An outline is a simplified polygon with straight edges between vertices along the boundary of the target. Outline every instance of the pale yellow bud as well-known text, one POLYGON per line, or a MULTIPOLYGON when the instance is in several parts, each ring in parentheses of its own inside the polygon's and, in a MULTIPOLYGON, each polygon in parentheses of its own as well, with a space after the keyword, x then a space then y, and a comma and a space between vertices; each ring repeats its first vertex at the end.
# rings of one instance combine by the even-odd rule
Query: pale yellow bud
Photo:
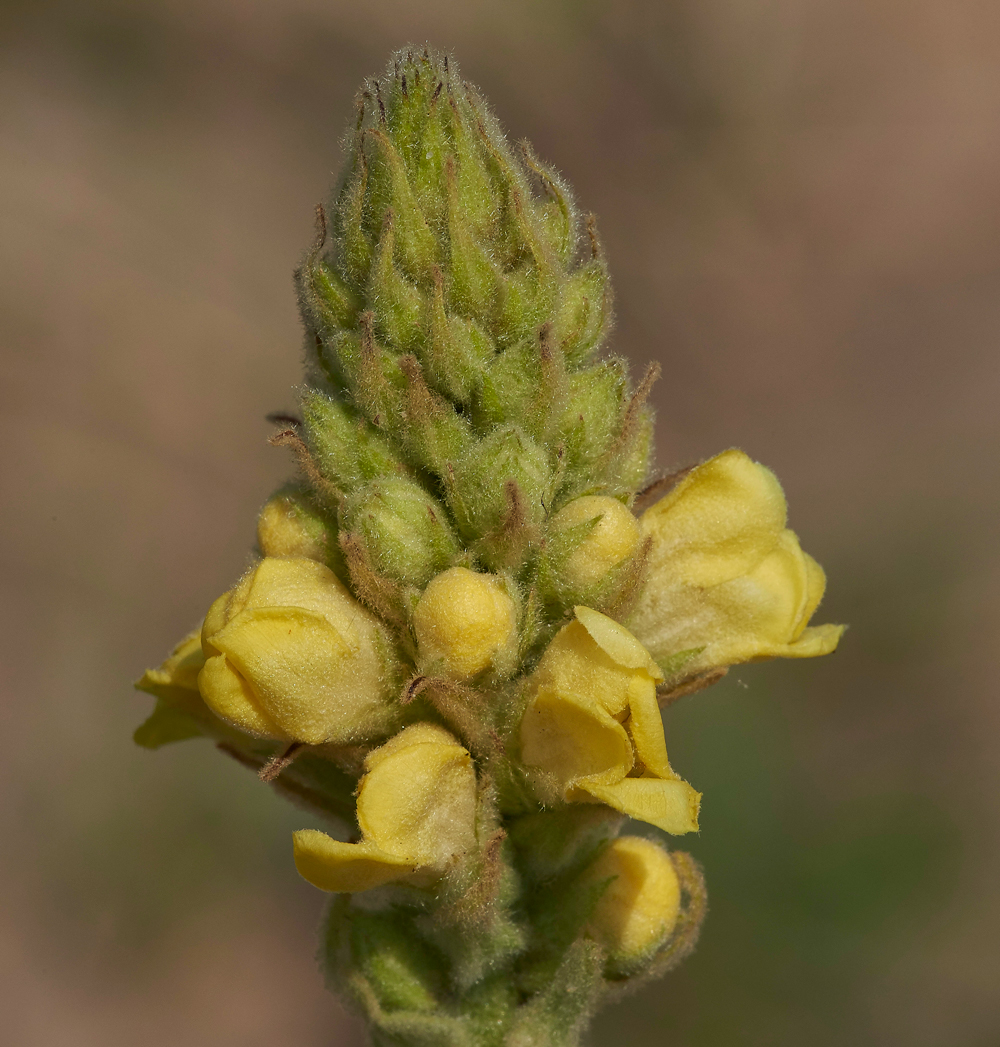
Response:
POLYGON ((275 739, 293 739, 312 744, 355 741, 385 732, 393 720, 392 696, 395 666, 389 643, 376 619, 367 612, 325 565, 308 559, 265 558, 232 590, 218 599, 210 608, 202 630, 202 646, 207 660, 197 680, 206 703, 222 718, 251 733, 275 739))
POLYGON ((585 928, 585 932, 603 946, 611 959, 620 961, 646 956, 665 942, 673 930, 680 909, 681 891, 677 874, 668 853, 653 841, 634 836, 623 836, 614 840, 588 871, 588 880, 596 881, 614 878, 600 898, 585 928))
POLYGON ((455 567, 442 572, 430 581, 415 608, 413 619, 422 664, 430 670, 437 665, 454 678, 468 679, 490 666, 511 643, 516 633, 516 611, 514 603, 497 577, 489 574, 477 573, 462 567, 455 567))
POLYGON ((544 772, 538 784, 548 800, 562 799, 572 802, 602 802, 628 815, 677 834, 696 830, 700 795, 673 771, 668 760, 655 685, 663 675, 642 645, 625 627, 591 608, 576 607, 576 620, 563 628, 550 643, 531 679, 529 701, 521 725, 521 761, 544 772), (630 776, 634 769, 641 770, 641 777, 630 776))
POLYGON ((257 522, 257 539, 260 550, 267 557, 299 557, 324 562, 328 554, 325 530, 319 521, 305 512, 299 500, 287 493, 278 493, 267 501, 259 514, 257 522))
POLYGON ((822 597, 826 581, 819 565, 801 549, 794 533, 786 528, 786 504, 775 475, 739 451, 730 449, 698 467, 640 518, 643 536, 652 539, 646 585, 627 624, 662 666, 686 652, 682 667, 686 673, 770 657, 808 657, 828 653, 836 647, 844 626, 827 625, 806 628, 822 597))
POLYGON ((419 885, 429 883, 476 848, 476 775, 470 755, 447 730, 424 723, 408 727, 367 757, 357 799, 358 822, 364 836, 359 844, 342 843, 317 830, 303 830, 293 834, 295 865, 302 876, 319 889, 335 892, 357 892, 402 878, 419 885))
POLYGON ((550 523, 550 532, 555 535, 595 520, 592 527, 558 567, 560 581, 574 590, 585 590, 599 582, 614 568, 628 559, 636 552, 640 542, 640 531, 638 521, 628 508, 616 499, 604 496, 583 496, 570 502, 553 517, 550 523))

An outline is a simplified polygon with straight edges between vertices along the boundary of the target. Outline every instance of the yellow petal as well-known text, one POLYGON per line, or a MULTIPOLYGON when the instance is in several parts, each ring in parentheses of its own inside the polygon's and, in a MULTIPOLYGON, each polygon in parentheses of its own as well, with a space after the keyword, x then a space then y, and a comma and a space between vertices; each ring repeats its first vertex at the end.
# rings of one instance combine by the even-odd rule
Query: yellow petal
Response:
POLYGON ((198 692, 198 675, 205 662, 198 630, 191 633, 181 640, 167 659, 159 668, 147 670, 136 686, 148 693, 158 694, 170 688, 177 688, 198 692))
POLYGON ((846 628, 844 625, 824 624, 824 625, 806 628, 796 641, 784 647, 780 652, 776 652, 779 656, 796 658, 821 656, 831 653, 835 650, 846 628))
POLYGON ((654 538, 649 561, 649 587, 679 584, 713 586, 746 573, 768 553, 785 527, 787 511, 783 492, 774 474, 736 449, 726 451, 692 470, 670 493, 651 507, 639 519, 644 534, 654 538))
POLYGON ((645 767, 659 778, 669 779, 677 777, 671 768, 667 756, 662 719, 657 699, 654 681, 644 676, 636 676, 629 687, 629 705, 631 713, 628 726, 635 749, 645 767))
POLYGON ((254 735, 284 741, 290 737, 260 708, 255 695, 246 680, 228 661, 223 653, 211 657, 207 660, 198 677, 199 689, 206 704, 221 718, 254 735))
POLYGON ((614 784, 602 784, 590 780, 578 782, 570 798, 585 802, 588 797, 592 797, 635 819, 649 823, 671 834, 682 834, 697 830, 701 795, 687 783, 679 779, 665 780, 653 778, 626 778, 614 784))
POLYGON ((652 841, 634 836, 623 836, 614 840, 588 871, 587 878, 592 881, 614 878, 600 898, 586 926, 586 933, 598 941, 612 957, 621 959, 641 956, 663 943, 673 930, 680 908, 681 892, 679 880, 670 857, 664 849, 652 841))
POLYGON ((563 696, 575 696, 603 706, 613 717, 624 717, 628 707, 628 687, 634 672, 625 668, 598 645, 581 620, 575 620, 560 630, 547 647, 532 678, 536 688, 552 690, 563 696))
POLYGON ((524 714, 521 726, 521 753, 524 764, 553 773, 563 786, 569 787, 579 778, 610 783, 621 779, 631 770, 633 763, 632 747, 625 730, 603 707, 582 697, 558 694, 548 689, 541 689, 524 714))
POLYGON ((267 557, 261 561, 251 576, 251 583, 246 602, 247 608, 282 607, 296 607, 311 611, 327 620, 336 630, 340 643, 354 651, 363 643, 358 628, 370 620, 370 616, 326 565, 307 558, 281 558, 267 557))
POLYGON ((322 615, 298 606, 249 606, 212 637, 212 643, 223 653, 250 685, 260 709, 290 736, 310 744, 355 740, 368 718, 380 710, 382 690, 381 673, 376 651, 352 649, 338 630, 322 615))
POLYGON ((322 890, 332 892, 356 892, 373 888, 405 876, 415 868, 411 863, 388 854, 367 843, 349 844, 334 840, 329 835, 315 830, 300 830, 293 834, 294 859, 297 870, 307 881, 322 890))
POLYGON ((419 744, 441 744, 452 745, 465 751, 451 733, 442 726, 425 722, 422 722, 408 726, 378 748, 371 751, 365 759, 365 770, 369 772, 373 770, 388 757, 403 749, 419 744))
POLYGON ((807 591, 800 617, 793 631, 793 639, 798 638, 821 603, 825 591, 826 581, 825 574, 819 563, 807 553, 803 552, 807 578, 807 591))
POLYGON ((663 678, 658 666, 638 639, 625 627, 613 619, 589 607, 577 606, 574 610, 575 615, 598 646, 615 662, 624 668, 645 670, 655 681, 663 678))
POLYGON ((448 742, 427 742, 399 745, 383 759, 377 762, 362 780, 357 803, 358 821, 366 841, 386 852, 411 861, 414 865, 440 867, 475 847, 476 779, 471 757, 463 747, 452 740, 448 742))

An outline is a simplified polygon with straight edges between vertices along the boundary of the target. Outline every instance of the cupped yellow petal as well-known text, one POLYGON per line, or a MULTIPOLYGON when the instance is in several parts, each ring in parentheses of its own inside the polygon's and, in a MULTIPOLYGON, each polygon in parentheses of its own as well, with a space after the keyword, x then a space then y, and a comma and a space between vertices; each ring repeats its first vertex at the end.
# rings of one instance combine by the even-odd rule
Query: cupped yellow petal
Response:
POLYGON ((627 628, 608 616, 588 607, 578 606, 573 609, 577 619, 584 627, 591 638, 617 665, 627 669, 640 669, 645 671, 655 680, 662 680, 662 674, 657 664, 643 645, 627 628))
POLYGON ((414 611, 413 620, 422 662, 429 666, 439 663, 448 674, 460 679, 467 679, 486 669, 512 640, 516 630, 516 613, 513 601, 495 576, 471 571, 463 567, 453 567, 436 576, 428 583, 414 611))
POLYGON ((575 620, 560 630, 547 647, 532 678, 535 686, 540 689, 548 688, 562 695, 575 695, 603 706, 612 716, 625 717, 628 706, 628 688, 633 672, 619 663, 600 646, 580 620, 575 620))
MULTIPOLYGON (((359 690, 352 675, 357 659, 335 628, 323 616, 299 607, 263 607, 241 611, 227 626, 213 637, 213 642, 249 684, 262 710, 290 736, 311 744, 351 739, 357 728, 359 690)), ((378 707, 380 695, 369 695, 371 705, 378 707)))
POLYGON ((351 893, 370 889, 405 877, 416 869, 415 863, 384 852, 369 843, 349 844, 335 840, 325 833, 314 830, 300 830, 293 834, 294 861, 298 872, 310 883, 323 891, 351 893))
POLYGON ((587 879, 591 881, 613 879, 601 896, 585 928, 585 932, 601 944, 612 959, 626 959, 645 955, 665 942, 673 930, 680 910, 681 894, 680 882, 668 852, 652 841, 633 836, 623 836, 616 839, 588 870, 587 879))
POLYGON ((831 653, 836 649, 843 634, 846 629, 844 625, 825 624, 806 628, 798 638, 778 653, 783 657, 812 657, 825 655, 831 653))
POLYGON ((728 450, 692 470, 673 490, 647 510, 639 520, 644 535, 654 538, 649 561, 649 577, 653 586, 681 584, 712 587, 747 572, 769 552, 786 526, 787 507, 783 493, 774 474, 739 450, 728 450))
POLYGON ((793 640, 798 638, 807 626, 808 622, 819 606, 825 593, 826 581, 825 573, 819 563, 812 557, 803 551, 807 580, 807 590, 801 614, 793 632, 793 640))
POLYGON ((360 605, 326 565, 311 560, 267 557, 235 586, 212 604, 202 629, 202 646, 205 656, 226 658, 203 677, 205 699, 219 714, 244 729, 278 739, 292 738, 309 744, 354 742, 386 732, 394 718, 391 696, 395 667, 391 646, 376 619, 360 605), (242 678, 235 683, 222 672, 223 665, 242 678), (256 718, 247 708, 248 701, 257 712, 256 718))
POLYGON ((647 677, 637 675, 632 681, 629 688, 629 700, 630 716, 627 724, 636 752, 647 770, 659 777, 667 779, 677 777, 671 768, 668 760, 661 712, 656 697, 655 681, 647 677))
POLYGON ((475 848, 476 777, 470 754, 452 739, 448 743, 424 742, 402 746, 375 764, 362 781, 357 804, 358 821, 366 840, 382 850, 410 860, 415 866, 439 867, 475 848))
POLYGON ((366 758, 366 773, 359 784, 357 815, 363 838, 360 844, 342 844, 319 832, 305 831, 295 834, 296 865, 303 876, 321 889, 332 891, 358 891, 404 877, 412 883, 424 885, 438 879, 448 866, 476 849, 477 788, 475 770, 469 752, 444 728, 424 723, 409 726, 366 758))
POLYGON ((554 775, 565 792, 580 778, 609 783, 622 779, 631 769, 633 764, 632 747, 625 729, 599 704, 579 696, 565 695, 543 688, 536 695, 525 712, 521 725, 521 757, 526 765, 539 768, 554 775))
POLYGON ((286 740, 290 737, 261 708, 253 691, 247 681, 228 661, 225 655, 220 653, 207 659, 198 676, 198 686, 205 703, 221 718, 252 734, 277 740, 286 740))
POLYGON ((246 606, 255 608, 278 607, 296 607, 311 611, 327 620, 335 628, 342 643, 354 650, 362 643, 360 634, 371 618, 330 569, 323 564, 310 559, 268 557, 262 560, 251 576, 251 583, 247 595, 246 606))
POLYGON ((577 782, 570 798, 582 800, 592 797, 633 818, 653 825, 669 833, 677 835, 698 830, 698 817, 701 795, 687 783, 678 779, 644 778, 625 778, 615 783, 605 784, 587 780, 577 782))
POLYGON ((200 629, 189 634, 179 642, 170 655, 160 667, 147 670, 136 686, 147 693, 157 694, 175 688, 190 691, 198 691, 198 676, 205 663, 200 637, 200 629))

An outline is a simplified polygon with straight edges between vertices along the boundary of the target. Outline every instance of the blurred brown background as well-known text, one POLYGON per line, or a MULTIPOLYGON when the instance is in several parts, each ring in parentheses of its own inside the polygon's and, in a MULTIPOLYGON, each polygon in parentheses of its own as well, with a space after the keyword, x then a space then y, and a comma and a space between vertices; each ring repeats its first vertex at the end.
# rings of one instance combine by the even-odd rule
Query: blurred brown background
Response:
POLYGON ((0 169, 3 476, 0 818, 0 1041, 21 1047, 259 1047, 360 1045, 360 1028, 323 989, 311 955, 322 898, 294 873, 288 833, 302 818, 202 741, 143 753, 128 738, 151 704, 128 683, 162 656, 246 564, 256 509, 290 467, 266 442, 266 411, 294 406, 300 341, 289 274, 312 235, 312 207, 328 190, 356 85, 408 41, 452 49, 516 138, 526 136, 573 181, 582 206, 598 214, 615 278, 619 324, 611 346, 637 363, 659 359, 659 465, 682 465, 736 444, 777 470, 791 502, 791 523, 831 578, 821 619, 852 623, 839 654, 827 660, 746 668, 666 717, 672 762, 706 795, 702 835, 689 846, 706 865, 713 905, 699 950, 680 972, 601 1017, 592 1043, 676 1047, 875 1045, 986 1047, 1000 1042, 1000 710, 990 673, 1000 620, 997 530, 1000 234, 1000 9, 994 0, 617 0, 358 2, 347 0, 7 0, 0 8, 0 169))

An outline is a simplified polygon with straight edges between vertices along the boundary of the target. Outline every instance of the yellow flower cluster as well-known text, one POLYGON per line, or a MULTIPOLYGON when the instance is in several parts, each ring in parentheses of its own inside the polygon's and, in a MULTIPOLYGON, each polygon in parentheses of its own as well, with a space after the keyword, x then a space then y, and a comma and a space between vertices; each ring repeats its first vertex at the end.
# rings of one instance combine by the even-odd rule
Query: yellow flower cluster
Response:
MULTIPOLYGON (((700 795, 670 767, 656 692, 668 672, 675 676, 772 656, 805 657, 833 651, 844 628, 807 625, 823 594, 824 574, 786 527, 785 499, 773 474, 734 449, 696 468, 638 520, 617 500, 592 495, 575 499, 553 519, 555 533, 583 528, 561 567, 570 586, 586 592, 647 544, 649 575, 627 626, 585 605, 553 636, 521 691, 527 698, 516 739, 521 763, 542 804, 602 804, 675 835, 697 830, 700 795)), ((386 629, 321 561, 322 543, 302 542, 288 506, 272 502, 259 523, 263 550, 297 555, 267 555, 208 611, 200 635, 188 637, 160 669, 147 672, 142 685, 165 698, 199 692, 206 705, 224 721, 254 736, 312 744, 389 740, 368 752, 356 799, 360 841, 346 844, 311 828, 294 834, 295 865, 307 880, 325 891, 355 892, 397 881, 424 888, 481 849, 477 837, 477 770, 470 752, 444 727, 424 721, 404 727, 397 696, 405 669, 386 629)), ((432 578, 412 607, 418 670, 466 682, 491 669, 507 675, 515 667, 519 609, 507 580, 454 566, 432 578)), ((588 871, 588 877, 607 883, 585 931, 613 958, 626 959, 655 950, 671 933, 681 901, 678 878, 667 852, 647 839, 620 836, 588 871)))

